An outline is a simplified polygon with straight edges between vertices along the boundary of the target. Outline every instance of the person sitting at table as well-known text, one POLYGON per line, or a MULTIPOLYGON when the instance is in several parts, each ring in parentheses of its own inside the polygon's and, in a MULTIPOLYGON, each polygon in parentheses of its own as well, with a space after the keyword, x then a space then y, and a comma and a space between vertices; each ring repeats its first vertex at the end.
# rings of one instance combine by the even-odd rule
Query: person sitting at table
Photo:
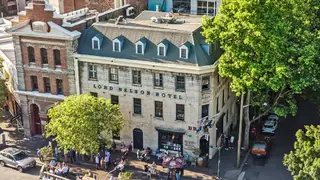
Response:
POLYGON ((155 162, 153 160, 153 162, 150 168, 150 172, 154 174, 157 174, 157 166, 155 162))
POLYGON ((56 175, 61 175, 62 173, 62 169, 56 169, 55 172, 56 175))
POLYGON ((50 164, 50 168, 57 166, 56 165, 56 164, 55 160, 51 160, 49 166, 50 164))
POLYGON ((56 169, 62 169, 62 165, 59 161, 56 167, 58 168, 56 169))
POLYGON ((69 168, 67 164, 64 164, 62 168, 62 174, 63 176, 67 176, 68 172, 69 172, 69 168))

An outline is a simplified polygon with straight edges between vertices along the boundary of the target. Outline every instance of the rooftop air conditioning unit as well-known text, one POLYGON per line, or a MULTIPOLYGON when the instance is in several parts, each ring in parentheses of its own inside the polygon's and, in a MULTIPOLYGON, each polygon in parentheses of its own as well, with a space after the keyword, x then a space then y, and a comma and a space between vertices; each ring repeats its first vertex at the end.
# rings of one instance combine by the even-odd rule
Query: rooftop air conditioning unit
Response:
POLYGON ((130 16, 134 15, 134 7, 130 7, 126 9, 126 16, 130 16))

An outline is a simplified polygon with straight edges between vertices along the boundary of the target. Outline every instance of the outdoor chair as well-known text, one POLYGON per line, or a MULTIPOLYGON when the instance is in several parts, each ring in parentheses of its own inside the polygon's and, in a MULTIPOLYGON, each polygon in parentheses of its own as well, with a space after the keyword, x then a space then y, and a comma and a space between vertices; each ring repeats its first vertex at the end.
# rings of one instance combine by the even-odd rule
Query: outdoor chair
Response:
POLYGON ((192 158, 191 163, 191 167, 196 167, 196 159, 194 158, 192 158))

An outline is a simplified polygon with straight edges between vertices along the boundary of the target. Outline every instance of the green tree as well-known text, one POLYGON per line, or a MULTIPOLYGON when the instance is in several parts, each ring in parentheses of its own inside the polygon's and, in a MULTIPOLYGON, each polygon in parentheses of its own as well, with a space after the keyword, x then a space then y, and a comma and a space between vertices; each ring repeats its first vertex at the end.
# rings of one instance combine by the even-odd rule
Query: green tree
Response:
POLYGON ((49 110, 48 116, 49 116, 51 120, 45 127, 45 136, 47 137, 54 136, 60 147, 67 150, 72 149, 84 154, 97 153, 101 144, 100 133, 104 131, 109 132, 113 132, 121 130, 124 124, 124 119, 119 109, 119 105, 112 105, 108 99, 94 97, 88 94, 78 95, 69 96, 61 102, 49 110))
POLYGON ((220 76, 231 79, 231 89, 238 97, 242 94, 247 94, 246 99, 246 103, 252 107, 259 108, 261 112, 255 117, 249 119, 249 108, 245 108, 246 133, 244 146, 247 148, 249 143, 249 130, 250 124, 269 112, 272 111, 281 116, 285 116, 289 114, 295 115, 297 108, 294 95, 302 93, 305 89, 318 87, 319 83, 319 41, 318 31, 320 23, 318 18, 320 1, 316 0, 311 0, 306 2, 297 0, 284 0, 280 1, 276 0, 223 0, 220 9, 220 13, 214 18, 204 17, 202 25, 204 30, 203 33, 208 43, 219 42, 220 46, 224 51, 219 60, 218 68, 220 76), (268 106, 261 106, 266 102, 268 106))
POLYGON ((290 154, 285 154, 283 161, 284 165, 288 167, 288 171, 289 170, 293 176, 295 180, 320 180, 320 156, 319 158, 320 150, 320 125, 316 126, 310 125, 312 126, 305 126, 306 131, 301 130, 301 129, 296 132, 296 141, 294 144, 294 150, 289 153, 290 154))
MULTIPOLYGON (((8 92, 7 88, 5 84, 5 80, 1 78, 0 79, 0 104, 1 108, 2 106, 6 101, 7 94, 8 92)), ((3 60, 4 59, 0 58, 0 72, 4 71, 3 70, 3 60)))

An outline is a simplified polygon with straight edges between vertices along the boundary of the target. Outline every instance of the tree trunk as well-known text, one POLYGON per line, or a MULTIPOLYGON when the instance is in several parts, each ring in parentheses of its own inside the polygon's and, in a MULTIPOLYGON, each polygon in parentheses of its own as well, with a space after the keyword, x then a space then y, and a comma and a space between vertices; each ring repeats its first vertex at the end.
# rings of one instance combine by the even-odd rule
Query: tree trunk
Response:
POLYGON ((251 125, 249 112, 250 106, 250 91, 248 91, 246 98, 246 104, 245 102, 246 107, 244 107, 244 115, 245 127, 245 131, 243 147, 246 151, 249 147, 249 143, 250 129, 250 123, 251 125))

